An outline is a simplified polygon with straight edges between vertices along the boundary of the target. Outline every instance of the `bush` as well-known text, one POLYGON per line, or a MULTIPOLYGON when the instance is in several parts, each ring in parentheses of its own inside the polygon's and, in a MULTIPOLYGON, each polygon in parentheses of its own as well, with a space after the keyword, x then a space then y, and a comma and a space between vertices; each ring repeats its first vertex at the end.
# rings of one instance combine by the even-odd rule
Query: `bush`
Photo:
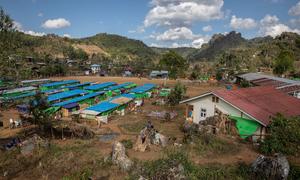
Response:
POLYGON ((179 82, 177 82, 174 88, 175 89, 172 89, 168 97, 168 102, 171 106, 175 106, 175 105, 179 104, 179 103, 183 98, 186 92, 186 87, 179 82))
POLYGON ((133 147, 133 142, 129 139, 126 140, 126 139, 122 140, 121 142, 124 146, 126 149, 132 149, 133 147))
POLYGON ((300 127, 300 118, 298 117, 286 118, 279 114, 277 116, 272 119, 272 122, 269 128, 270 132, 269 131, 270 135, 266 137, 266 139, 261 143, 260 150, 264 153, 268 154, 279 153, 290 155, 296 155, 300 153, 300 146, 299 148, 300 140, 300 135, 299 131, 300 127))

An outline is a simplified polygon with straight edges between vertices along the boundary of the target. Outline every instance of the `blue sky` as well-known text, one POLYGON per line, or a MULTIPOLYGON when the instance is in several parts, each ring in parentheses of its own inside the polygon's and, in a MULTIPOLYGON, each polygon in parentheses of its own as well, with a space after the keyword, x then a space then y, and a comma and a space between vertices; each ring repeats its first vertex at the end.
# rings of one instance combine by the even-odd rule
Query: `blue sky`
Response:
POLYGON ((300 4, 299 0, 85 0, 0 0, 0 4, 11 16, 15 21, 16 27, 21 31, 30 34, 39 36, 50 33, 77 38, 90 36, 99 33, 105 33, 117 34, 144 41, 146 44, 156 46, 175 47, 184 46, 199 47, 210 39, 213 34, 217 33, 221 33, 225 34, 233 30, 241 32, 244 37, 249 38, 270 35, 275 37, 285 31, 300 33, 300 4))

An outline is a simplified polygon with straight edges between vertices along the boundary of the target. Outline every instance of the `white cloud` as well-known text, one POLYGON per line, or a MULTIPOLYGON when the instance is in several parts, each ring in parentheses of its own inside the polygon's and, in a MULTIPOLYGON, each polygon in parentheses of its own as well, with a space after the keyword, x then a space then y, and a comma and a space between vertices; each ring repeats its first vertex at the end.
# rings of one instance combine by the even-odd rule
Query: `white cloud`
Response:
POLYGON ((46 29, 57 29, 67 27, 68 27, 72 24, 69 21, 63 18, 60 18, 56 19, 50 19, 46 21, 42 24, 42 27, 46 29))
POLYGON ((28 31, 23 31, 23 33, 28 34, 34 36, 44 36, 47 34, 43 32, 35 32, 30 30, 28 31))
POLYGON ((39 14, 38 12, 38 17, 43 17, 44 16, 42 12, 40 12, 39 14))
POLYGON ((209 32, 212 31, 212 26, 208 25, 209 26, 205 26, 201 29, 205 32, 209 32))
POLYGON ((289 14, 290 15, 295 16, 299 16, 300 14, 300 0, 297 4, 290 8, 288 12, 289 14))
POLYGON ((63 37, 71 38, 71 35, 67 34, 63 34, 63 37))
POLYGON ((151 0, 152 8, 148 13, 144 21, 144 26, 147 27, 154 25, 161 26, 176 26, 178 27, 183 26, 190 26, 193 22, 202 21, 208 21, 223 18, 224 14, 222 9, 224 2, 223 0, 151 0))
POLYGON ((231 18, 230 25, 231 28, 236 29, 252 29, 256 27, 257 25, 257 24, 254 19, 250 18, 244 18, 246 19, 241 18, 237 18, 234 14, 231 18))
POLYGON ((43 32, 37 32, 30 30, 28 31, 24 30, 22 24, 20 22, 14 21, 13 24, 14 27, 17 31, 22 32, 25 34, 28 34, 34 36, 43 36, 47 34, 43 32))
POLYGON ((293 29, 286 25, 281 23, 280 22, 277 16, 266 15, 260 22, 260 28, 259 33, 264 36, 270 36, 275 37, 279 35, 284 32, 292 32, 300 34, 300 30, 298 29, 293 29))
POLYGON ((192 40, 198 37, 198 35, 195 35, 189 28, 185 27, 178 27, 180 28, 176 28, 170 29, 161 34, 159 34, 155 36, 151 36, 151 37, 155 37, 156 40, 161 41, 167 41, 184 40, 192 40))
POLYGON ((197 48, 201 48, 203 44, 208 42, 209 38, 207 37, 205 38, 201 38, 197 39, 192 42, 192 47, 197 48))
POLYGON ((19 31, 22 30, 23 26, 22 28, 22 24, 16 21, 13 21, 13 28, 14 28, 19 31))

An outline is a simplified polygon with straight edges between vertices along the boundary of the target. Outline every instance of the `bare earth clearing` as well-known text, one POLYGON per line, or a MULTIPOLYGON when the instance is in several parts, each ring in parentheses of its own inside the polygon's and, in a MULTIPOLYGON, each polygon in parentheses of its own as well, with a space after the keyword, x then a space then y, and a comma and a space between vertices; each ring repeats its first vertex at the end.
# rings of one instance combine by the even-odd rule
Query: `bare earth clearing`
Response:
MULTIPOLYGON (((176 140, 174 141, 180 143, 183 137, 183 133, 180 129, 184 121, 184 116, 185 108, 183 104, 173 108, 166 106, 159 106, 151 105, 153 99, 146 101, 140 112, 136 113, 132 112, 128 113, 123 116, 113 115, 109 123, 98 128, 95 122, 86 122, 92 129, 98 132, 95 138, 91 140, 68 139, 64 140, 52 140, 52 143, 55 148, 49 153, 45 153, 40 151, 36 152, 31 156, 19 157, 22 155, 14 155, 20 159, 15 162, 15 166, 19 169, 18 173, 11 176, 17 179, 57 179, 66 176, 84 172, 88 169, 92 169, 94 177, 109 177, 109 179, 123 179, 127 175, 121 171, 116 167, 112 168, 108 168, 102 163, 99 168, 99 162, 103 162, 103 157, 110 156, 112 145, 115 140, 131 140, 134 144, 140 130, 146 123, 149 118, 145 115, 152 111, 174 110, 179 114, 176 118, 169 122, 162 122, 161 120, 150 118, 153 124, 156 129, 161 133, 176 140), (100 135, 108 133, 111 132, 118 134, 115 138, 104 142, 99 140, 100 135)), ((233 146, 236 150, 219 153, 206 152, 200 153, 184 147, 183 148, 190 156, 191 160, 200 165, 215 163, 226 165, 231 165, 243 162, 249 164, 256 158, 258 154, 251 145, 229 136, 220 137, 233 146)), ((163 84, 165 80, 151 80, 143 78, 105 77, 81 76, 77 77, 64 77, 52 78, 56 80, 67 79, 76 79, 82 82, 102 82, 113 81, 118 83, 129 82, 133 82, 139 85, 146 83, 155 83, 159 85, 163 84)), ((155 146, 151 146, 149 151, 143 152, 137 152, 132 149, 127 149, 128 158, 145 161, 146 160, 155 160, 161 158, 164 154, 164 152, 174 148, 171 144, 168 148, 163 148, 155 146)), ((191 83, 184 79, 183 82, 187 88, 187 96, 194 96, 215 89, 222 87, 212 83, 191 83)), ((16 129, 12 130, 8 129, 0 129, 0 140, 6 138, 13 137, 23 129, 16 129)), ((18 115, 16 110, 12 109, 5 111, 1 111, 4 121, 7 122, 11 117, 16 118, 18 115)), ((5 163, 9 164, 9 155, 13 156, 13 152, 4 152, 7 154, 0 158, 0 164, 5 163), (8 157, 5 160, 4 156, 8 157)), ((6 169, 5 164, 0 165, 0 179, 6 169)), ((177 82, 174 80, 167 80, 166 85, 172 87, 177 82)))

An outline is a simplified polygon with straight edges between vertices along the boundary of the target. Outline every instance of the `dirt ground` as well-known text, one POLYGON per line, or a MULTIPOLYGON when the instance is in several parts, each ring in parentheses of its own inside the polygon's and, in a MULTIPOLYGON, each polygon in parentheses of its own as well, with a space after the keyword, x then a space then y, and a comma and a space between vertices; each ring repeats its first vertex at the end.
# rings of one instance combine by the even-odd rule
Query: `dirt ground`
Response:
MULTIPOLYGON (((148 120, 150 120, 158 131, 168 137, 172 137, 176 142, 181 143, 184 134, 180 129, 184 121, 185 105, 180 105, 174 108, 166 106, 160 106, 152 105, 153 100, 146 100, 145 105, 141 108, 139 112, 126 112, 125 116, 113 115, 109 120, 109 124, 104 124, 99 129, 95 123, 85 123, 98 133, 96 136, 88 145, 86 150, 88 154, 96 153, 104 157, 109 156, 111 152, 113 141, 130 140, 135 143, 139 131, 138 127, 145 125, 148 120), (152 111, 164 111, 162 110, 172 111, 176 111, 179 115, 169 122, 163 122, 162 120, 155 118, 150 118, 146 115, 152 111), (100 136, 108 132, 113 132, 117 134, 116 138, 106 141, 100 141, 100 136), (129 131, 128 127, 134 130, 129 131)), ((210 156, 195 154, 190 154, 192 158, 191 159, 197 164, 208 164, 212 163, 229 164, 236 164, 240 162, 250 163, 259 155, 250 144, 242 143, 230 137, 224 137, 226 140, 236 144, 239 148, 238 152, 231 153, 224 155, 210 155, 210 156)), ((103 77, 85 76, 73 77, 53 78, 54 80, 69 79, 76 79, 82 82, 102 82, 113 81, 118 83, 129 82, 133 82, 139 85, 146 83, 154 83, 160 85, 164 84, 164 80, 156 79, 151 80, 143 78, 103 77)), ((132 149, 128 149, 127 152, 129 158, 135 159, 143 161, 148 160, 153 160, 161 158, 166 148, 162 148, 157 146, 151 146, 150 149, 145 152, 137 152, 132 149)), ((186 80, 182 80, 180 81, 187 86, 187 96, 195 96, 205 92, 223 87, 214 83, 193 83, 186 80)), ((92 155, 85 154, 73 161, 75 152, 68 152, 65 156, 70 156, 71 162, 66 166, 80 166, 85 163, 91 163, 92 155)), ((39 177, 40 173, 39 164, 33 164, 30 170, 26 170, 20 174, 18 174, 19 179, 31 177, 32 173, 39 177)), ((20 128, 11 130, 7 128, 5 129, 0 129, 0 138, 6 138, 13 137, 23 129, 20 128)), ((52 142, 58 146, 66 147, 75 145, 79 141, 75 139, 59 140, 59 139, 52 142)), ((10 110, 0 112, 3 116, 4 121, 8 121, 11 117, 16 118, 20 117, 15 109, 10 109, 10 110)), ((48 175, 59 173, 55 177, 63 176, 65 172, 64 171, 54 172, 56 168, 49 169, 48 175)), ((166 85, 172 87, 177 82, 174 80, 167 80, 166 85)), ((117 175, 111 179, 124 179, 117 175)))

